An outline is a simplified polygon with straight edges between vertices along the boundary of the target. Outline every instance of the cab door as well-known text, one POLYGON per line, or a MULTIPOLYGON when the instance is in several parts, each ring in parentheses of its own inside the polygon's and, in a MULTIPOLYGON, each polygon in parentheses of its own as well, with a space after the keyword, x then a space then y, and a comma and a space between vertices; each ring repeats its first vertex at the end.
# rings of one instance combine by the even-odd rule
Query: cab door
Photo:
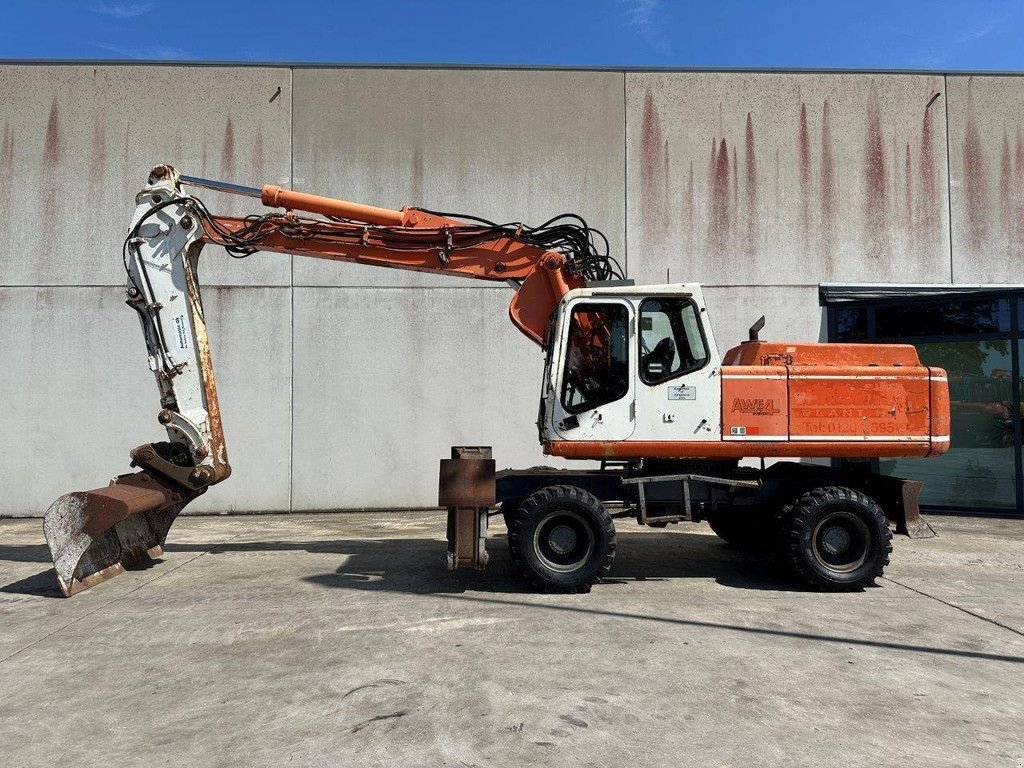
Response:
POLYGON ((620 441, 629 438, 635 427, 635 384, 636 356, 632 353, 636 313, 626 300, 581 297, 567 305, 561 326, 558 352, 552 364, 551 424, 559 439, 575 441, 620 441))
POLYGON ((636 401, 638 417, 634 439, 657 441, 699 441, 720 439, 721 384, 717 353, 712 336, 706 329, 707 314, 698 295, 677 294, 645 297, 639 301, 637 350, 638 376, 636 401))

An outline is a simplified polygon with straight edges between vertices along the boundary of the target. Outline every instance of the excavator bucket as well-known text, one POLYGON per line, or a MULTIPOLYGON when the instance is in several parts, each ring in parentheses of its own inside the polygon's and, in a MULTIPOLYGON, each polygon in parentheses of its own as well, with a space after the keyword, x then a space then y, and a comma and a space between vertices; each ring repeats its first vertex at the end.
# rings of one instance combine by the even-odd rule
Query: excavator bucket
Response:
POLYGON ((172 486, 144 471, 115 477, 108 487, 65 494, 53 503, 44 515, 44 534, 51 553, 58 581, 64 594, 69 597, 130 569, 145 567, 162 554, 162 548, 171 525, 183 507, 199 494, 172 486))

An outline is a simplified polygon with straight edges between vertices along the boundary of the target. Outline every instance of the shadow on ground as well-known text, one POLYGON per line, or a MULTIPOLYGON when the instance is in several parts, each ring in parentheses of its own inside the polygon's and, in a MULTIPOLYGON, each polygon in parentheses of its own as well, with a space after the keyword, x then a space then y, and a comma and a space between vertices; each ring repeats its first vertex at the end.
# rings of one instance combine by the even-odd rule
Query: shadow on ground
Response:
MULTIPOLYGON (((418 594, 458 593, 468 590, 483 592, 518 593, 531 590, 529 585, 516 571, 508 553, 506 536, 501 535, 490 538, 487 547, 492 561, 484 572, 462 571, 448 572, 444 566, 445 546, 443 542, 419 539, 359 540, 327 544, 348 556, 335 572, 306 577, 306 581, 329 587, 400 592, 418 594)), ((770 554, 743 552, 730 547, 713 536, 675 531, 654 533, 618 533, 615 561, 610 576, 603 581, 604 587, 635 581, 664 581, 693 578, 712 579, 726 586, 749 589, 787 591, 801 588, 789 576, 778 559, 770 554)))
MULTIPOLYGON (((346 558, 334 572, 303 577, 305 581, 326 587, 425 594, 453 594, 468 590, 501 593, 519 593, 531 589, 511 564, 505 535, 497 535, 487 541, 491 562, 484 572, 463 571, 449 572, 445 566, 445 542, 434 539, 408 538, 233 542, 219 544, 167 542, 166 552, 208 552, 212 555, 235 552, 306 552, 335 554, 346 558)), ((687 578, 712 579, 726 586, 749 589, 787 591, 800 588, 789 577, 776 557, 767 554, 740 552, 714 537, 680 531, 649 533, 619 532, 616 556, 611 575, 603 583, 612 586, 632 581, 664 581, 687 578)), ((52 567, 40 573, 0 587, 0 592, 60 596, 52 567)), ((49 551, 45 545, 0 545, 0 561, 50 563, 49 551)))

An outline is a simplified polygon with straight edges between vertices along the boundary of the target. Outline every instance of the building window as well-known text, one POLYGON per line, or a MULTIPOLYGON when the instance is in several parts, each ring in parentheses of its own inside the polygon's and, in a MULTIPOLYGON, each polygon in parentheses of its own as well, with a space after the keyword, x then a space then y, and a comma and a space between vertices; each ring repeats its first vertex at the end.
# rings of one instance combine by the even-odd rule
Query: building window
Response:
POLYGON ((851 288, 843 295, 841 303, 829 304, 825 289, 822 294, 828 310, 829 340, 837 341, 914 344, 923 364, 946 369, 949 380, 951 407, 951 449, 946 455, 921 459, 878 460, 879 472, 924 481, 921 504, 946 511, 1024 515, 1024 496, 1021 454, 1021 357, 1024 351, 1024 289, 991 289, 980 295, 938 296, 929 288, 926 296, 914 297, 910 288, 890 299, 871 288, 871 298, 858 302, 851 288))

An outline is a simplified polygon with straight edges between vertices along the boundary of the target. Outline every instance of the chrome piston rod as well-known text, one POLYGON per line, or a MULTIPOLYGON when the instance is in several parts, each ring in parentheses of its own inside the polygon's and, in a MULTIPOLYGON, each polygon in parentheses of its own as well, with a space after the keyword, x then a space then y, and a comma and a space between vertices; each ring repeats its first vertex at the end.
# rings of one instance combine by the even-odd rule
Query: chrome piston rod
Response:
POLYGON ((262 190, 258 188, 249 187, 222 181, 208 179, 180 174, 179 181, 183 184, 208 189, 241 196, 260 199, 262 194, 262 190))

